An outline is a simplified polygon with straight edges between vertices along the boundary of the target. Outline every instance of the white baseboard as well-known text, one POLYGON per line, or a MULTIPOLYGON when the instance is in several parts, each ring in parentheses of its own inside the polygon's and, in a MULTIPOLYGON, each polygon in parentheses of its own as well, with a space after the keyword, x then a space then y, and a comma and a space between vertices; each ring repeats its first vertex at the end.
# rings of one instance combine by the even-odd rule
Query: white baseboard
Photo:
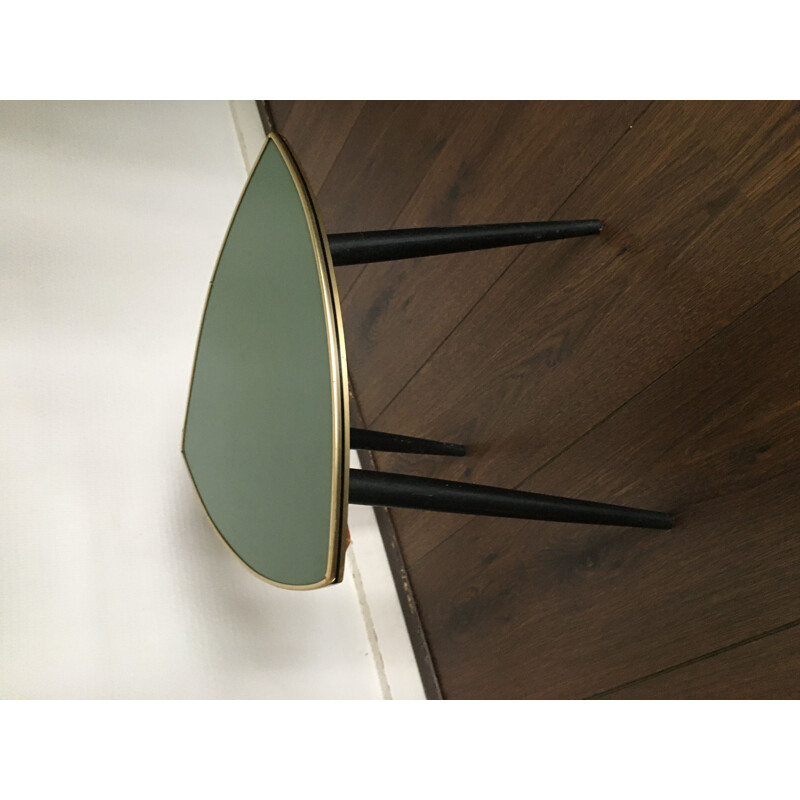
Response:
POLYGON ((229 101, 230 110, 246 169, 249 174, 263 146, 266 137, 260 115, 255 101, 229 101))
MULTIPOLYGON (((425 694, 392 574, 374 512, 371 507, 350 505, 348 516, 352 542, 348 551, 347 570, 355 579, 364 618, 385 699, 425 699, 425 694)), ((351 450, 351 466, 359 469, 360 463, 357 453, 351 450)))

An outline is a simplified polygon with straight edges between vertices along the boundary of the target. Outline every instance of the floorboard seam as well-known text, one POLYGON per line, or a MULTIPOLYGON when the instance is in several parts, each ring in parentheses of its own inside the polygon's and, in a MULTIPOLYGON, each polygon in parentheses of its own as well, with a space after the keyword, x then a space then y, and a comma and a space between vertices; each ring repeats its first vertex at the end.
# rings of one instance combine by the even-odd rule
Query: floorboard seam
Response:
MULTIPOLYGON (((369 425, 373 424, 382 416, 417 375, 461 326, 494 286, 526 251, 530 245, 526 245, 520 251, 504 268, 497 277, 465 312, 461 319, 457 322, 448 334, 437 346, 389 401, 385 405, 378 414, 371 419, 369 425)), ((630 131, 641 117, 652 105, 652 100, 634 119, 630 125, 614 142, 580 180, 564 200, 562 200, 547 220, 554 220, 561 209, 574 194, 630 131)))
POLYGON ((603 155, 589 170, 584 177, 561 203, 555 211, 553 216, 559 212, 561 208, 565 206, 572 197, 599 167, 622 140, 638 122, 641 118, 651 107, 655 103, 651 100, 634 119, 628 128, 620 135, 603 155))
POLYGON ((800 275, 799 270, 770 291, 703 342, 676 362, 653 380, 626 400, 558 453, 550 458, 513 488, 517 488, 525 483, 575 446, 584 438, 589 435, 597 428, 623 409, 651 387, 721 335, 745 316, 755 310, 775 293, 779 291, 788 283, 800 275))
POLYGON ((610 689, 592 695, 584 699, 601 699, 626 688, 640 684, 649 680, 710 659, 722 654, 790 629, 800 625, 800 618, 793 621, 707 653, 636 679, 622 683, 610 689))
MULTIPOLYGON (((647 390, 723 333, 743 317, 752 312, 775 293, 781 290, 787 284, 800 276, 800 269, 798 271, 772 289, 755 303, 738 315, 701 344, 686 355, 600 420, 563 449, 548 459, 531 473, 512 487, 518 490, 543 470, 582 441, 587 436, 610 419, 647 390)), ((422 556, 415 565, 424 561, 427 557, 470 523, 473 518, 469 518, 464 523, 422 556)))

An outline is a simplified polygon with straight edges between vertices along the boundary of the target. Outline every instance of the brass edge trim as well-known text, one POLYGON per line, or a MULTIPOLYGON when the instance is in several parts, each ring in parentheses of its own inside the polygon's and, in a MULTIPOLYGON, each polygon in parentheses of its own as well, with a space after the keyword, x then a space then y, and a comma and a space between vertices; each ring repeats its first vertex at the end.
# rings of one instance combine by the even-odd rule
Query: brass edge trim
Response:
POLYGON ((343 581, 346 552, 349 540, 348 520, 349 502, 350 442, 349 375, 347 365, 345 342, 340 300, 333 261, 330 251, 328 238, 320 220, 317 216, 325 251, 326 263, 328 269, 329 289, 331 296, 336 327, 338 350, 339 380, 342 415, 342 445, 339 453, 341 466, 341 494, 339 524, 338 566, 334 583, 343 581))
POLYGON ((197 338, 181 439, 181 454, 204 512, 217 535, 239 561, 257 578, 276 587, 299 591, 316 589, 342 581, 346 546, 347 502, 349 486, 349 399, 344 341, 339 299, 328 242, 303 173, 288 146, 278 134, 271 132, 267 137, 243 186, 220 246, 206 297, 197 338), (319 276, 325 315, 331 373, 333 437, 332 490, 329 551, 325 577, 315 584, 297 585, 280 583, 258 573, 239 556, 221 533, 205 505, 196 483, 185 453, 186 425, 202 331, 211 292, 222 253, 233 223, 254 172, 271 139, 278 148, 298 191, 309 228, 319 276))
POLYGON ((349 397, 343 329, 338 291, 327 236, 303 172, 289 145, 280 135, 273 131, 268 136, 277 146, 290 170, 305 210, 316 258, 324 308, 330 361, 333 437, 332 470, 331 532, 328 568, 325 585, 342 581, 344 569, 349 481, 349 397))

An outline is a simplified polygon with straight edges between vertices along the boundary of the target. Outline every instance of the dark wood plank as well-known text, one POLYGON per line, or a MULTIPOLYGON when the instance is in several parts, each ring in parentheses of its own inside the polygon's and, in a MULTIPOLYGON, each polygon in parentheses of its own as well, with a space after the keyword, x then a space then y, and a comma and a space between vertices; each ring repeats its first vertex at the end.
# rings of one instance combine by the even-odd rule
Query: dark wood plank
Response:
POLYGON ((800 621, 790 627, 731 648, 725 651, 635 683, 603 695, 603 699, 751 699, 776 700, 800 699, 800 621))
MULTIPOLYGON (((756 207, 757 212, 765 223, 768 231, 789 247, 795 247, 800 237, 800 204, 797 197, 798 179, 800 172, 800 103, 782 104, 787 113, 779 115, 764 115, 761 128, 756 138, 729 156, 728 171, 730 179, 736 182, 743 193, 756 207), (755 155, 748 151, 755 146, 759 149, 755 155)), ((753 114, 759 107, 752 104, 741 104, 753 114)))
POLYGON ((290 113, 279 128, 279 132, 287 141, 300 162, 307 180, 315 196, 319 194, 332 167, 364 106, 364 101, 294 101, 290 113))
MULTIPOLYGON (((796 169, 798 116, 795 104, 667 103, 652 106, 563 207, 558 216, 573 216, 590 207, 606 220, 607 230, 597 239, 557 243, 546 251, 527 247, 385 411, 372 424, 373 428, 471 444, 472 455, 458 460, 378 454, 379 468, 514 487, 798 270, 797 241, 787 223, 786 196, 800 196, 800 170, 796 169), (779 160, 774 143, 781 142, 786 158, 779 160), (775 173, 780 162, 786 174, 775 173)), ((432 521, 410 511, 392 512, 409 566, 465 523, 455 515, 438 515, 432 521)), ((374 366, 376 382, 392 371, 374 366)), ((409 334, 398 324, 398 341, 406 342, 409 334)), ((365 381, 356 371, 359 391, 365 381)))
POLYGON ((800 277, 796 275, 526 481, 520 488, 678 512, 678 525, 669 533, 476 518, 408 568, 446 697, 585 697, 658 671, 800 618, 800 545, 797 488, 800 484, 800 277))
POLYGON ((291 100, 269 100, 264 102, 267 104, 268 115, 274 125, 277 132, 282 134, 294 106, 297 101, 291 100))
MULTIPOLYGON (((392 228, 422 180, 436 160, 451 134, 463 125, 473 111, 473 104, 462 102, 435 103, 427 102, 373 101, 365 104, 318 195, 319 206, 328 232, 333 233, 392 228)), ((356 265, 337 269, 337 281, 343 302, 366 267, 356 265)))
MULTIPOLYGON (((430 226, 547 220, 645 109, 647 103, 563 103, 472 104, 466 119, 449 138, 396 223, 396 227, 430 226)), ((522 248, 504 248, 371 266, 364 272, 342 306, 347 340, 353 342, 350 361, 365 418, 371 423, 517 255, 522 248)), ((575 218, 595 218, 605 204, 594 200, 572 207, 575 218)), ((558 249, 560 243, 543 243, 531 246, 533 260, 558 249)))

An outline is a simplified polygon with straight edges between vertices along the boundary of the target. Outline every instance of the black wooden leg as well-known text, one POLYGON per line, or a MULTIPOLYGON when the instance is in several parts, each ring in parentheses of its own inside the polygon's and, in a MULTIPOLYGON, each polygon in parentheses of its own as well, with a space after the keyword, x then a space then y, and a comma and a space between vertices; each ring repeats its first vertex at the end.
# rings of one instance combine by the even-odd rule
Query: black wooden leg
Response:
POLYGON ((378 451, 457 456, 465 456, 466 448, 462 445, 442 442, 420 438, 367 430, 356 428, 351 428, 350 435, 350 448, 378 451))
POLYGON ((350 469, 349 502, 355 504, 406 508, 487 516, 508 517, 552 521, 665 529, 671 528, 674 522, 672 516, 666 513, 471 484, 397 474, 350 469))
POLYGON ((404 259, 570 238, 598 234, 602 228, 602 221, 594 220, 558 221, 482 225, 455 227, 425 228, 333 234, 327 236, 334 266, 341 266, 404 259))

